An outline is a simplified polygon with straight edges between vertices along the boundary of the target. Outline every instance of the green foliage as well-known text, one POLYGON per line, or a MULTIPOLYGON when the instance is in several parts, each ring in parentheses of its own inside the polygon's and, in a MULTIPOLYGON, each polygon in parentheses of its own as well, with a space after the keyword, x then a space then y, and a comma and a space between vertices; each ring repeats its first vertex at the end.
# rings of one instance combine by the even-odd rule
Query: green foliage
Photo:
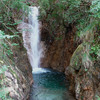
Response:
POLYGON ((15 37, 18 37, 18 35, 7 35, 2 31, 0 29, 0 39, 11 39, 15 37))
POLYGON ((19 15, 17 14, 21 12, 21 9, 25 9, 25 11, 27 7, 25 3, 24 4, 25 0, 15 0, 17 1, 13 0, 1 0, 0 3, 0 14, 1 18, 0 16, 0 22, 7 22, 13 20, 12 18, 16 17, 14 18, 18 17, 18 18, 22 17, 22 15, 20 16, 19 17, 20 13, 19 15), (16 16, 17 15, 19 16, 16 16))
POLYGON ((80 26, 80 30, 87 25, 88 22, 89 24, 89 20, 90 20, 88 15, 89 11, 88 13, 89 9, 88 2, 86 2, 82 0, 58 0, 60 1, 54 0, 39 0, 40 10, 41 11, 40 18, 42 21, 47 23, 49 31, 51 31, 52 34, 55 34, 56 32, 57 31, 61 31, 59 32, 65 33, 69 24, 71 24, 76 23, 79 28, 80 26))
POLYGON ((11 99, 7 98, 8 91, 5 86, 4 83, 5 77, 4 72, 7 71, 9 66, 5 65, 3 60, 0 60, 0 87, 1 85, 0 90, 0 99, 3 100, 7 100, 5 99, 9 100, 11 99))
MULTIPOLYGON (((86 24, 83 24, 83 28, 82 26, 81 31, 83 31, 94 30, 97 26, 97 30, 99 30, 100 28, 99 29, 100 25, 100 0, 95 0, 91 1, 91 4, 88 11, 87 15, 88 16, 84 18, 86 19, 82 19, 83 21, 82 22, 86 24)), ((81 23, 77 26, 79 27, 79 26, 81 23)), ((79 21, 80 21, 80 20, 79 19, 79 21)), ((81 34, 82 34, 82 33, 81 32, 81 34)))
POLYGON ((14 37, 18 37, 18 35, 7 35, 2 31, 0 29, 0 50, 1 54, 0 55, 2 59, 2 56, 4 60, 5 59, 7 55, 8 56, 13 54, 12 49, 12 47, 17 45, 19 44, 14 43, 10 43, 9 38, 10 40, 16 38, 14 37))
POLYGON ((94 0, 92 1, 91 10, 89 10, 93 13, 93 17, 96 18, 100 18, 100 1, 98 0, 94 0))
POLYGON ((7 34, 13 35, 14 34, 18 34, 19 33, 16 28, 16 24, 17 26, 21 21, 23 17, 23 14, 26 14, 28 10, 28 7, 26 3, 25 4, 25 0, 1 0, 0 3, 0 29, 6 33, 7 34))
POLYGON ((58 2, 55 1, 57 0, 40 0, 39 3, 41 12, 40 10, 41 14, 40 12, 40 19, 45 22, 45 20, 48 24, 49 27, 50 25, 49 30, 51 34, 53 31, 53 33, 57 31, 55 30, 59 27, 60 23, 62 26, 63 23, 64 11, 66 4, 66 3, 62 1, 58 2))
POLYGON ((4 88, 0 88, 0 97, 2 100, 6 100, 7 99, 8 100, 6 96, 6 94, 9 92, 4 90, 6 89, 4 88))
POLYGON ((5 65, 3 65, 0 69, 0 74, 2 74, 7 70, 7 66, 5 65))
POLYGON ((97 100, 100 100, 100 97, 98 96, 96 96, 97 100))
POLYGON ((100 58, 100 38, 98 37, 100 37, 98 33, 96 33, 93 41, 91 45, 90 56, 91 54, 91 59, 95 61, 96 61, 99 56, 100 58))
POLYGON ((58 0, 60 1, 56 0, 37 0, 39 1, 40 9, 40 16, 39 18, 45 23, 47 23, 47 28, 50 33, 54 34, 58 32, 62 32, 63 33, 67 32, 68 28, 68 25, 71 24, 75 24, 76 28, 77 26, 77 30, 78 36, 79 36, 84 33, 85 33, 85 31, 91 30, 95 28, 99 23, 100 19, 99 18, 100 12, 99 14, 100 10, 100 1, 98 0, 94 0, 90 2, 91 1, 81 0, 58 0))

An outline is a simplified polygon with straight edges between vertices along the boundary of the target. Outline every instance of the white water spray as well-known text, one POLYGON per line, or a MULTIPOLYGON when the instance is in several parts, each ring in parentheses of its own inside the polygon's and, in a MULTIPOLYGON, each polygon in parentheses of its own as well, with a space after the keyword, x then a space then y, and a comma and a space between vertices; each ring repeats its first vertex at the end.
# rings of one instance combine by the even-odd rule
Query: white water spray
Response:
POLYGON ((27 50, 28 57, 30 61, 30 63, 32 67, 33 73, 37 73, 46 72, 48 71, 42 68, 40 68, 40 61, 42 57, 42 54, 43 50, 40 44, 40 34, 39 25, 38 18, 39 12, 38 7, 30 7, 29 10, 28 23, 29 21, 28 27, 26 24, 26 28, 24 25, 23 28, 24 28, 23 35, 24 46, 27 50))
POLYGON ((30 62, 32 66, 33 69, 41 67, 40 66, 40 61, 42 53, 42 48, 40 46, 40 36, 39 38, 40 34, 39 30, 38 15, 38 8, 36 7, 30 7, 29 18, 29 24, 32 25, 32 29, 30 31, 31 35, 30 40, 31 51, 32 49, 31 53, 31 57, 30 62))

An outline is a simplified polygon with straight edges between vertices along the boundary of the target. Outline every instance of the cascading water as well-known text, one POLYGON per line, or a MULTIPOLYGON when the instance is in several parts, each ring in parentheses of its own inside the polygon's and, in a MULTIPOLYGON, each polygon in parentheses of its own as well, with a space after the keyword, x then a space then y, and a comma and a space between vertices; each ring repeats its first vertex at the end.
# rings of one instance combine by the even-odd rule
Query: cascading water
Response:
POLYGON ((40 60, 42 51, 42 47, 41 49, 39 42, 40 44, 40 41, 39 34, 40 36, 39 31, 39 25, 37 17, 38 19, 38 8, 36 7, 30 7, 29 18, 29 24, 32 25, 32 29, 30 31, 31 35, 30 40, 31 51, 32 49, 31 53, 31 57, 30 61, 32 66, 32 68, 36 68, 40 67, 40 60))
POLYGON ((48 71, 42 68, 40 68, 40 60, 42 57, 42 52, 43 50, 40 43, 40 36, 39 23, 38 18, 39 12, 38 7, 29 7, 29 11, 28 22, 29 22, 28 26, 28 30, 24 27, 25 28, 23 32, 23 36, 24 46, 27 50, 29 61, 30 59, 30 63, 32 67, 33 71, 33 73, 37 73, 46 72, 48 71))

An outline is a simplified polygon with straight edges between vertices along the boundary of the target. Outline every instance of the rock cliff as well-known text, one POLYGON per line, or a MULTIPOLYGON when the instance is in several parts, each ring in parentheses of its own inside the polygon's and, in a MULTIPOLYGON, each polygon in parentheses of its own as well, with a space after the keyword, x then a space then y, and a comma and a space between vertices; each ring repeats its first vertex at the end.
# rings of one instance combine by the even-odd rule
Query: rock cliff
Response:
POLYGON ((27 56, 26 50, 22 47, 20 48, 17 47, 13 48, 13 55, 14 55, 13 59, 11 59, 8 57, 7 56, 5 61, 0 61, 0 66, 2 67, 2 71, 4 71, 4 75, 3 73, 0 73, 0 86, 2 89, 2 93, 0 93, 2 95, 4 96, 2 97, 6 96, 6 99, 9 100, 9 98, 11 98, 15 100, 27 100, 29 96, 30 90, 30 88, 33 82, 32 71, 32 69, 29 63, 27 56))

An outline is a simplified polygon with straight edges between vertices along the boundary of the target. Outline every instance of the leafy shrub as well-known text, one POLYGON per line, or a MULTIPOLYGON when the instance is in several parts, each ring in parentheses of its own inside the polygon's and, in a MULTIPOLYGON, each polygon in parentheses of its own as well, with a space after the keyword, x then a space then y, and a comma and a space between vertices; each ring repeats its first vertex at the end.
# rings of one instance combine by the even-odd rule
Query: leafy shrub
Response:
POLYGON ((82 0, 58 0, 60 1, 56 0, 39 0, 40 10, 41 11, 40 14, 40 18, 42 21, 47 23, 49 31, 51 31, 52 34, 55 34, 57 31, 58 30, 63 33, 65 33, 68 28, 69 25, 74 23, 74 24, 78 25, 79 28, 80 26, 80 30, 87 25, 87 22, 88 24, 90 20, 89 17, 88 12, 90 8, 90 5, 88 3, 90 2, 86 2, 82 0))
POLYGON ((8 40, 11 39, 9 40, 16 38, 14 37, 18 37, 18 35, 7 35, 2 31, 0 29, 0 53, 1 51, 0 57, 4 59, 6 59, 6 57, 12 55, 13 54, 12 51, 12 47, 17 45, 19 44, 13 43, 12 43, 8 40))

